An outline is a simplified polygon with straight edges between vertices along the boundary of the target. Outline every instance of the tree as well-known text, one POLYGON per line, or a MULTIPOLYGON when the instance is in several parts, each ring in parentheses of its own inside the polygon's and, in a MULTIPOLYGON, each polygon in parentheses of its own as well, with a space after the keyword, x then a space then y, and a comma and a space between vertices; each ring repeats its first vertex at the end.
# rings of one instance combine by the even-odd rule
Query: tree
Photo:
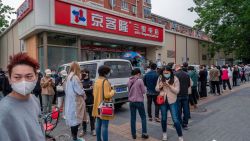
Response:
POLYGON ((10 15, 13 14, 14 14, 14 8, 9 7, 11 6, 5 5, 1 2, 3 1, 1 0, 0 1, 0 33, 4 31, 9 25, 9 20, 11 19, 10 15))
POLYGON ((238 59, 250 59, 250 0, 193 0, 196 6, 188 9, 192 12, 196 12, 200 17, 194 22, 196 23, 195 27, 196 29, 205 31, 212 39, 215 43, 211 46, 216 50, 223 50, 227 54, 233 52, 235 53, 238 59))

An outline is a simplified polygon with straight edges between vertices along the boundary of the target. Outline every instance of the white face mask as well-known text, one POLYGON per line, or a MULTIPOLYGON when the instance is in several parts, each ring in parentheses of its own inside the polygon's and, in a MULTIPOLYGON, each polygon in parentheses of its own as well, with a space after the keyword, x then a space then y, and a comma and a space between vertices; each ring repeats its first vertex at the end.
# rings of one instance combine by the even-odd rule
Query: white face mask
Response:
POLYGON ((21 81, 23 82, 19 82, 11 84, 12 89, 16 92, 25 96, 25 95, 30 94, 33 90, 35 88, 36 84, 37 81, 27 82, 29 81, 21 81))

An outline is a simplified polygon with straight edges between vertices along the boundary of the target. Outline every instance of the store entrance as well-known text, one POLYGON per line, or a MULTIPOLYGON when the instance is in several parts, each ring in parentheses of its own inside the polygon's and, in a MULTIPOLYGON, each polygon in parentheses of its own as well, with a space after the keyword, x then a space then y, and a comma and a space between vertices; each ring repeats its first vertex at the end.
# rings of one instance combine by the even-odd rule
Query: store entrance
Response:
POLYGON ((145 47, 141 47, 129 45, 108 43, 92 41, 81 41, 81 61, 95 60, 104 59, 119 59, 123 58, 124 53, 131 51, 133 51, 137 52, 143 56, 144 59, 146 56, 146 49, 145 47))

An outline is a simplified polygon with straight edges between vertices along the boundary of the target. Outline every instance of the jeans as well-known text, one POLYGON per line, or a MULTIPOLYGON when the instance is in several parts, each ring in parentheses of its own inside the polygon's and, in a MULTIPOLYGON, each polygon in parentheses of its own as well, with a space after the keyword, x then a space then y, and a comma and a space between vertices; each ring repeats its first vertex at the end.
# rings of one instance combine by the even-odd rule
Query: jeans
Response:
POLYGON ((154 102, 155 108, 155 117, 158 118, 159 118, 159 106, 156 101, 157 99, 157 95, 147 95, 147 107, 148 117, 151 118, 152 118, 152 112, 151 105, 152 107, 152 102, 154 102))
POLYGON ((215 87, 216 87, 218 95, 219 93, 220 95, 220 85, 219 81, 211 81, 212 87, 212 93, 215 94, 215 87))
MULTIPOLYGON (((89 115, 91 129, 92 130, 90 131, 95 130, 95 119, 92 115, 92 112, 93 106, 86 106, 86 109, 89 115)), ((87 122, 85 121, 84 120, 82 124, 83 128, 83 131, 86 132, 87 126, 87 122)))
POLYGON ((132 136, 136 136, 136 115, 137 109, 141 118, 142 132, 142 134, 146 134, 147 132, 147 126, 146 115, 145 111, 144 104, 143 102, 130 102, 129 107, 130 105, 131 120, 130 119, 131 125, 131 130, 132 136))
POLYGON ((52 111, 52 104, 54 96, 52 95, 42 95, 43 109, 45 113, 48 113, 52 111))
POLYGON ((226 90, 226 84, 227 84, 229 89, 231 90, 231 85, 229 79, 227 80, 223 80, 223 89, 226 90))
POLYGON ((178 105, 178 109, 179 115, 178 113, 180 124, 181 122, 182 126, 186 126, 188 125, 188 121, 190 116, 189 103, 189 101, 188 96, 181 96, 183 97, 178 97, 177 100, 178 105), (183 113, 183 119, 182 116, 182 111, 183 113))
POLYGON ((162 115, 161 124, 163 132, 164 133, 166 133, 167 129, 167 118, 168 116, 167 117, 168 110, 170 110, 171 116, 174 123, 174 125, 176 129, 178 136, 181 137, 182 135, 182 130, 180 122, 178 116, 178 105, 176 101, 175 103, 171 104, 166 103, 160 106, 161 114, 162 115))
POLYGON ((96 131, 97 141, 108 141, 108 130, 109 120, 103 120, 98 117, 97 119, 96 117, 96 131), (102 140, 101 138, 102 135, 102 140))

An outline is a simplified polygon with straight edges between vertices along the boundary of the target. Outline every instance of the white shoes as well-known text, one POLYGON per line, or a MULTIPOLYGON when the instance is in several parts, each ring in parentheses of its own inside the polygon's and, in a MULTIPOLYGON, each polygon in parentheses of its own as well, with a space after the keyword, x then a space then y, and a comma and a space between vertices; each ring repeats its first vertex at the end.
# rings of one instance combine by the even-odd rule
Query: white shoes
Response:
POLYGON ((167 141, 167 133, 163 133, 162 141, 167 141))
POLYGON ((184 141, 183 137, 179 137, 179 141, 184 141))

